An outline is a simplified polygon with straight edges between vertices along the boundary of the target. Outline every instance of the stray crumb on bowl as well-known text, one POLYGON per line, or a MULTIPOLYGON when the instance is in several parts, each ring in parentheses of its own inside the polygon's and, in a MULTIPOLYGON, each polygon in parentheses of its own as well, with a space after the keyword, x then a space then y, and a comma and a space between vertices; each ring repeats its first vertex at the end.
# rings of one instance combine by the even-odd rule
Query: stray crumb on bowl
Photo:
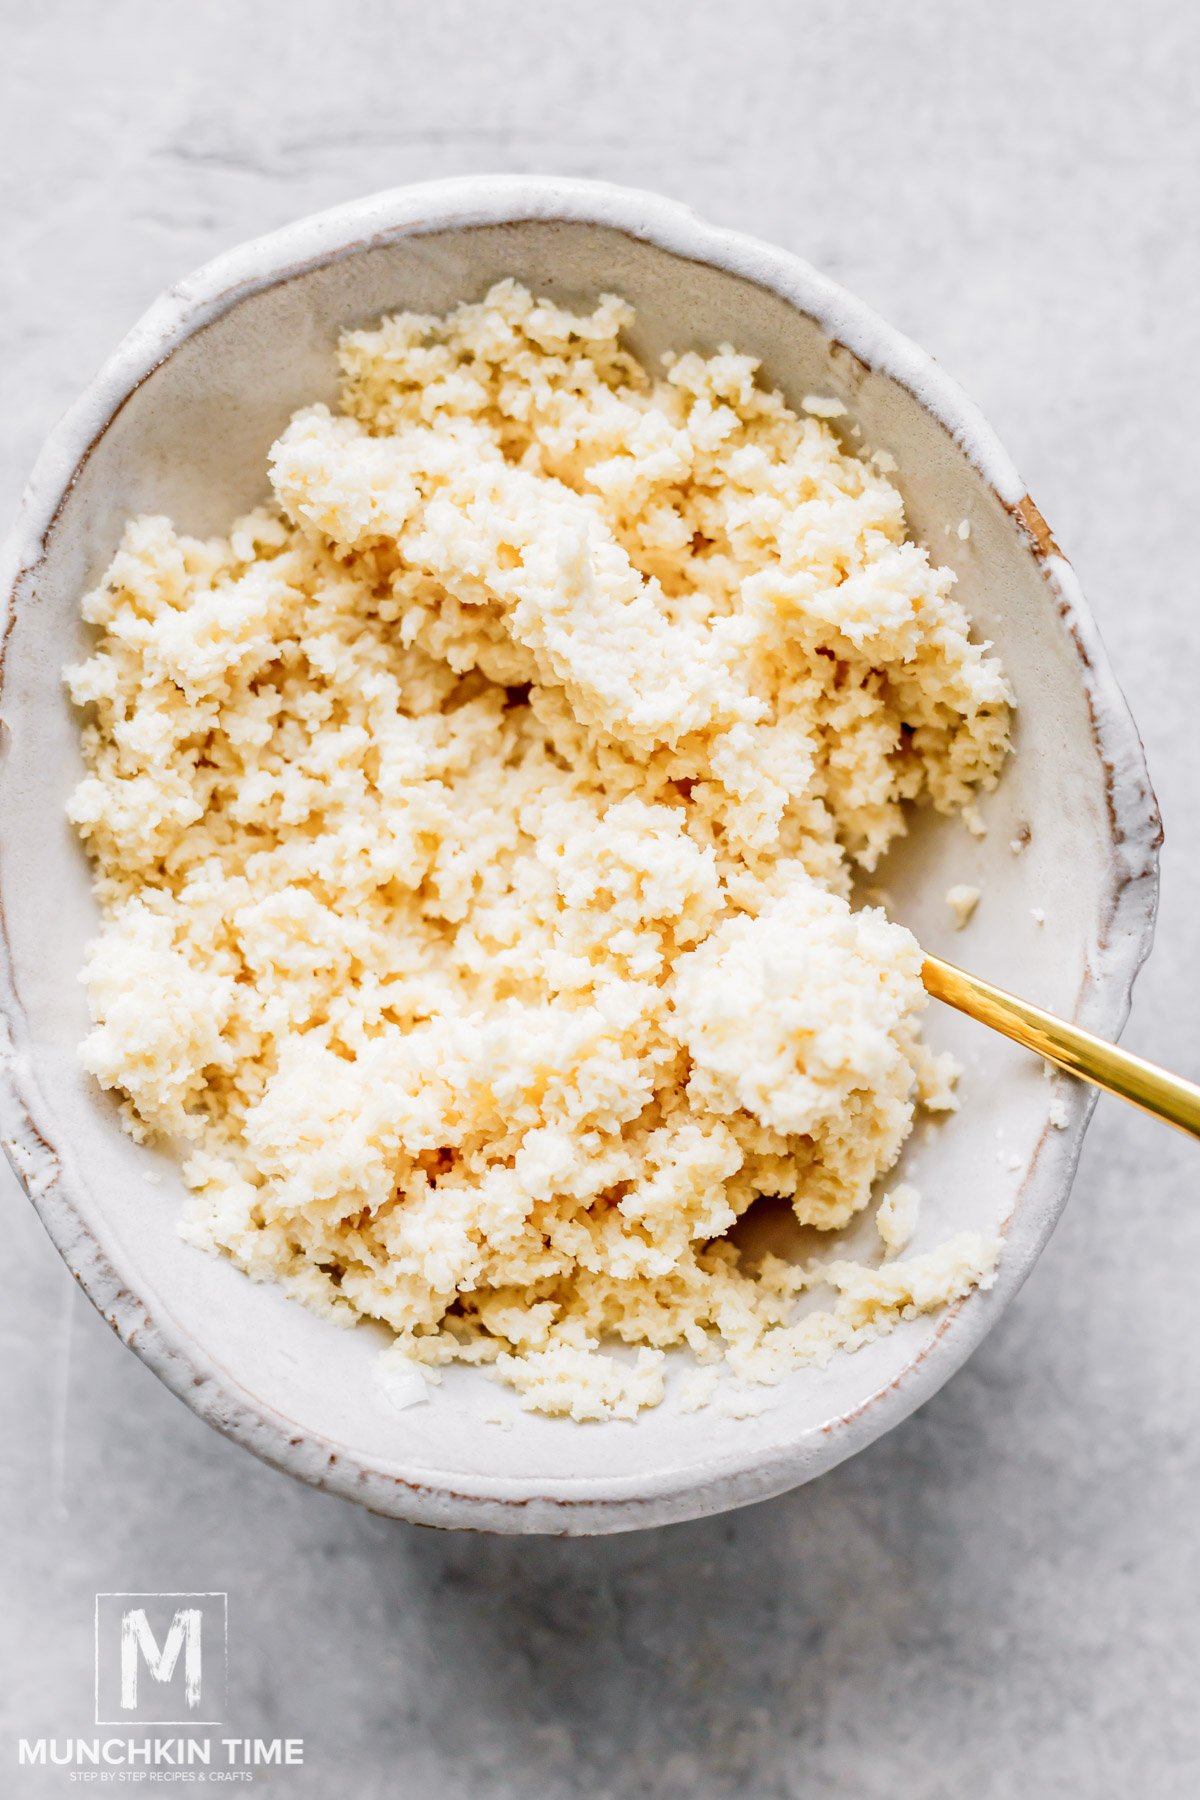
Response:
POLYGON ((880 1204, 876 1216, 876 1228, 889 1253, 897 1254, 904 1249, 911 1240, 916 1230, 920 1201, 919 1190, 908 1182, 899 1184, 888 1192, 880 1204))
POLYGON ((1052 1099, 1048 1112, 1049 1123, 1053 1128, 1061 1130, 1066 1129, 1069 1123, 1069 1112, 1065 1099, 1060 1095, 1056 1094, 1052 1099))
POLYGON ((720 1379, 720 1371, 717 1366, 709 1365, 689 1372, 680 1383, 678 1403, 681 1411, 692 1412, 700 1410, 708 1405, 716 1394, 720 1379))
POLYGON ((428 1402, 433 1381, 431 1377, 437 1374, 392 1349, 383 1353, 375 1359, 373 1366, 376 1389, 394 1410, 401 1411, 428 1402))
POLYGON ((768 1397, 761 1391, 750 1391, 738 1385, 721 1392, 715 1403, 716 1410, 721 1416, 734 1420, 746 1420, 760 1417, 767 1409, 769 1402, 768 1397))
POLYGON ((842 417, 848 412, 844 403, 835 397, 824 397, 811 394, 805 396, 802 401, 802 410, 811 416, 827 420, 842 417))
POLYGON ((977 908, 982 893, 978 887, 966 884, 955 884, 948 889, 945 895, 945 901, 953 915, 956 929, 961 930, 966 926, 977 908))

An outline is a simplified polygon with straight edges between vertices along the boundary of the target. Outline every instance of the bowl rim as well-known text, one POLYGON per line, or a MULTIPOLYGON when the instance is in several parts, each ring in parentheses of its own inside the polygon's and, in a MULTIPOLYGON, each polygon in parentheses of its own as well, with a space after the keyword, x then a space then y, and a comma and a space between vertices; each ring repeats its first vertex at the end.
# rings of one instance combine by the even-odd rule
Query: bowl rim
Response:
MULTIPOLYGON (((0 553, 0 591, 6 615, 0 637, 0 702, 18 588, 35 576, 51 531, 81 468, 131 394, 190 336, 258 291, 401 238, 480 226, 541 220, 609 227, 688 261, 706 264, 762 287, 813 319, 864 363, 899 382, 941 424, 1001 501, 1036 560, 1070 636, 1104 774, 1112 850, 1110 882, 1075 1017, 1114 1037, 1127 1017, 1134 978, 1152 946, 1161 826, 1140 739, 1075 576, 989 424, 933 358, 797 255, 744 234, 708 224, 679 201, 637 189, 562 177, 502 175, 464 177, 386 190, 307 217, 220 255, 163 293, 139 320, 51 433, 36 463, 15 523, 0 553)), ((312 1484, 389 1515, 429 1524, 517 1532, 596 1533, 656 1525, 722 1510, 785 1491, 858 1451, 910 1414, 963 1364, 1027 1276, 1066 1203, 1095 1093, 1072 1095, 1072 1129, 1035 1153, 1008 1222, 1032 1207, 1018 1254, 1003 1258, 994 1288, 948 1307, 933 1337, 894 1379, 848 1412, 802 1433, 786 1449, 758 1449, 654 1477, 523 1478, 487 1476, 422 1479, 305 1431, 236 1384, 200 1345, 177 1339, 127 1286, 93 1232, 52 1142, 52 1120, 22 1052, 28 1031, 3 921, 0 890, 0 1133, 7 1156, 69 1269, 120 1337, 199 1415, 270 1463, 312 1484), (1037 1204, 1028 1191, 1035 1170, 1050 1193, 1037 1204)))

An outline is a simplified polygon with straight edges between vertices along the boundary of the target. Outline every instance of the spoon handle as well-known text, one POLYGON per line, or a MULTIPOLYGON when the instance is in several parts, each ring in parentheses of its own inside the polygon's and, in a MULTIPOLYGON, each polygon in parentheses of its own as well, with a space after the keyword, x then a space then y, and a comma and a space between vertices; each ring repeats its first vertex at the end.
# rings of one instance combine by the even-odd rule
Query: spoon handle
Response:
POLYGON ((1200 1136, 1200 1086, 1174 1075, 933 956, 925 954, 921 978, 928 993, 1021 1044, 1062 1069, 1128 1101, 1194 1136, 1200 1136))

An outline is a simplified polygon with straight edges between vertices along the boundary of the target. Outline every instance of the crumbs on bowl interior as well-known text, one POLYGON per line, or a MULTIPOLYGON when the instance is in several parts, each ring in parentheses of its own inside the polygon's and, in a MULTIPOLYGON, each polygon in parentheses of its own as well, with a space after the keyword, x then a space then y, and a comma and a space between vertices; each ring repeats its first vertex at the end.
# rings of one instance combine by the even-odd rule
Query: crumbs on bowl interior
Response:
POLYGON ((945 901, 953 916, 956 929, 961 930, 967 925, 976 910, 982 893, 978 887, 966 884, 955 884, 946 891, 945 901))
MULTIPOLYGON (((399 315, 341 338, 341 408, 300 411, 269 454, 275 505, 236 521, 226 539, 199 542, 160 517, 137 518, 83 612, 100 634, 93 655, 69 672, 89 770, 70 806, 93 859, 104 922, 85 966, 94 1026, 82 1054, 100 1083, 121 1093, 129 1131, 187 1145, 185 1237, 341 1322, 384 1320, 408 1377, 392 1398, 416 1397, 411 1364, 485 1363, 532 1408, 582 1419, 631 1415, 661 1399, 668 1348, 723 1353, 736 1379, 769 1383, 990 1281, 997 1241, 965 1232, 904 1262, 747 1260, 727 1234, 759 1195, 786 1196, 800 1221, 832 1236, 864 1210, 910 1132, 916 1100, 953 1106, 949 1068, 920 1044, 921 954, 907 930, 847 902, 853 867, 869 871, 903 826, 906 801, 960 812, 995 782, 1007 746, 1008 686, 952 596, 953 576, 909 538, 888 458, 847 454, 817 407, 798 417, 734 349, 669 356, 651 373, 623 345, 632 310, 615 296, 572 314, 506 282, 445 318, 399 315), (799 1317, 808 1289, 826 1302, 799 1317)), ((910 1205, 895 1191, 880 1224, 897 1242, 910 1205)))
POLYGON ((877 1209, 875 1219, 876 1228, 889 1254, 897 1254, 905 1248, 915 1233, 919 1208, 920 1193, 911 1183, 904 1182, 898 1184, 884 1195, 877 1209))

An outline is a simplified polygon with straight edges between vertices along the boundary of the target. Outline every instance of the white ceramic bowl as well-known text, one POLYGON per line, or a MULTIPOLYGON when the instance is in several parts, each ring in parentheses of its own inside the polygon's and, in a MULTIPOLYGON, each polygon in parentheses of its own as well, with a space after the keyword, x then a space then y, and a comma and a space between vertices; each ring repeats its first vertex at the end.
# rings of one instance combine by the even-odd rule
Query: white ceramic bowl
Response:
POLYGON ((560 299, 616 290, 637 306, 639 352, 730 343, 755 354, 793 402, 810 391, 840 395, 868 443, 896 456, 913 531, 955 568, 978 631, 998 644, 1020 700, 1015 757, 985 810, 989 835, 975 841, 959 823, 922 818, 883 878, 923 942, 1109 1036, 1118 1033, 1153 929, 1159 825, 1139 741, 1074 578, 990 428, 929 358, 793 255, 705 224, 677 203, 588 182, 497 177, 388 192, 300 223, 221 257, 156 301, 46 444, 3 558, 0 592, 11 598, 4 648, 0 844, 5 1045, 0 1121, 6 1148, 63 1257, 122 1338, 200 1415, 278 1467, 381 1512, 423 1522, 521 1532, 600 1532, 660 1524, 760 1499, 811 1479, 903 1419, 962 1364, 1024 1280, 1066 1202, 1091 1096, 1069 1088, 1067 1129, 1048 1129, 1051 1089, 1036 1061, 948 1012, 930 1019, 929 1036, 966 1058, 962 1111, 911 1147, 925 1201, 918 1249, 954 1229, 1004 1225, 1006 1244, 995 1288, 771 1391, 764 1415, 744 1420, 678 1412, 672 1399, 634 1424, 580 1426, 519 1413, 509 1432, 483 1422, 498 1394, 480 1373, 454 1369, 432 1403, 398 1412, 373 1380, 374 1334, 339 1331, 176 1237, 180 1181, 171 1163, 133 1145, 76 1058, 88 1020, 77 972, 95 917, 85 862, 63 815, 78 770, 77 729, 59 675, 84 646, 78 599, 108 561, 128 515, 164 511, 192 532, 215 533, 265 492, 265 451, 297 405, 334 394, 333 346, 338 329, 404 307, 439 312, 508 274, 560 299), (968 931, 953 935, 943 893, 957 879, 979 883, 985 896, 968 931))

